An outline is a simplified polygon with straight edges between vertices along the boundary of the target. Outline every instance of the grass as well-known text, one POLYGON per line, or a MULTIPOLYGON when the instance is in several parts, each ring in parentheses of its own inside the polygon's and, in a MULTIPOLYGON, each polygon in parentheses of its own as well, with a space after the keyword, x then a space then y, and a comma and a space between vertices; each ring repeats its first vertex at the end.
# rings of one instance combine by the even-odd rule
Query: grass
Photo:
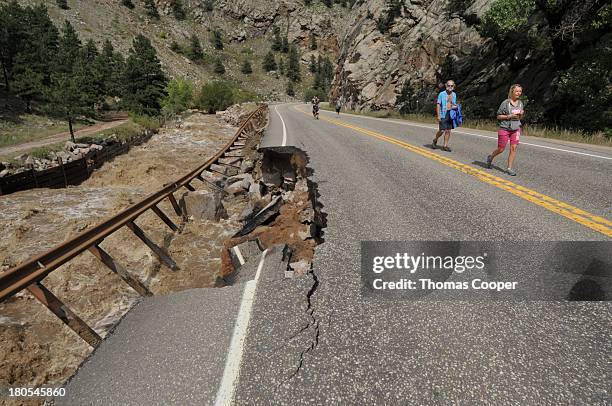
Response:
MULTIPOLYGON (((0 122, 0 147, 10 146, 45 138, 52 136, 56 134, 69 131, 68 124, 64 121, 54 120, 44 116, 32 115, 21 115, 19 123, 5 122, 0 122)), ((85 122, 80 122, 73 125, 75 131, 89 124, 85 122)))
MULTIPOLYGON (((562 140, 566 141, 606 146, 612 147, 612 138, 606 137, 602 134, 591 134, 579 131, 532 125, 527 125, 524 130, 524 135, 536 137, 562 140)), ((410 114, 402 115, 395 111, 369 111, 365 112, 349 111, 343 110, 344 113, 355 115, 360 115, 381 118, 390 118, 432 124, 437 124, 437 120, 433 116, 422 114, 410 114)), ((497 121, 487 120, 471 120, 466 123, 464 122, 463 128, 497 132, 498 126, 497 121)), ((330 106, 326 106, 322 105, 321 108, 328 111, 336 111, 330 106)))
MULTIPOLYGON (((129 121, 116 127, 85 136, 76 138, 77 143, 90 143, 107 138, 114 134, 119 140, 125 140, 142 133, 147 128, 157 128, 160 126, 147 126, 137 123, 134 119, 130 119, 129 121)), ((51 151, 55 152, 63 150, 66 142, 62 142, 21 151, 17 155, 27 154, 37 158, 46 158, 51 151)), ((14 159, 14 154, 11 156, 0 156, 0 161, 7 161, 15 164, 20 163, 14 159)), ((157 120, 153 118, 139 118, 141 117, 135 119, 152 124, 157 120)))

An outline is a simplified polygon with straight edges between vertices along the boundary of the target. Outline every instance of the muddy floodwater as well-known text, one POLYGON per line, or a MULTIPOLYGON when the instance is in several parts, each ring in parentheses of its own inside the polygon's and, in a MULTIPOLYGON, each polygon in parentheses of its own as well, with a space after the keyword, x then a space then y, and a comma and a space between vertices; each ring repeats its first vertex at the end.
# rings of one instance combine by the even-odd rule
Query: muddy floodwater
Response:
MULTIPOLYGON (((0 271, 4 271, 34 255, 45 251, 162 187, 164 183, 175 180, 202 163, 222 147, 232 136, 236 129, 218 121, 215 116, 195 114, 188 117, 176 128, 164 128, 146 143, 107 163, 81 185, 64 189, 35 189, 0 197, 0 271)), ((162 265, 149 249, 128 229, 124 228, 106 239, 101 245, 110 255, 146 285, 156 295, 190 288, 212 286, 220 266, 220 252, 224 241, 240 228, 238 214, 242 209, 239 204, 226 206, 230 218, 216 223, 207 221, 182 223, 165 200, 158 206, 182 228, 181 233, 174 233, 150 210, 135 221, 157 244, 165 248, 180 267, 180 271, 173 271, 162 265)), ((81 339, 27 292, 21 292, 0 305, 0 385, 19 385, 62 384, 74 371, 91 350, 81 339)), ((43 283, 99 334, 104 337, 112 327, 139 299, 139 295, 89 253, 85 252, 49 275, 43 283)))

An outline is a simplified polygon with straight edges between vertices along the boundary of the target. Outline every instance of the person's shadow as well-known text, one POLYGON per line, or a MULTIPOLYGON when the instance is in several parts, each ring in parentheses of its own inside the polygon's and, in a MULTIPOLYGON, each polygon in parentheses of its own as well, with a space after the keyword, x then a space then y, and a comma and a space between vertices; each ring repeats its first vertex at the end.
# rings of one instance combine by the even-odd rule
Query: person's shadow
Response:
MULTIPOLYGON (((473 161, 472 164, 488 170, 487 164, 486 162, 478 161, 473 161)), ((503 173, 506 173, 506 170, 494 164, 493 163, 492 169, 499 171, 503 173)))

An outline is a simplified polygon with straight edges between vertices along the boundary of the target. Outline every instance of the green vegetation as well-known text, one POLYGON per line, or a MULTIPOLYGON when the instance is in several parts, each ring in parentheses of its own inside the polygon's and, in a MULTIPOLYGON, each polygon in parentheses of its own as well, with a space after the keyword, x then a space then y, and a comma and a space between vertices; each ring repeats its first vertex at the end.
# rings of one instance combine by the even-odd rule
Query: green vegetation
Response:
POLYGON ((397 17, 401 16, 401 12, 403 5, 403 0, 387 0, 386 9, 386 13, 380 16, 377 22, 377 27, 379 31, 383 34, 387 33, 392 27, 394 21, 397 17))
POLYGON ((67 2, 67 0, 56 0, 56 4, 62 9, 67 10, 69 9, 67 2))
POLYGON ((264 71, 268 72, 273 71, 277 69, 276 61, 275 60, 274 54, 271 50, 264 58, 262 65, 264 71))
POLYGON ((233 104, 234 98, 232 86, 229 83, 220 81, 216 81, 203 85, 195 100, 195 104, 199 109, 207 111, 209 113, 214 113, 217 111, 224 110, 233 104))
POLYGON ((310 38, 310 49, 312 50, 316 50, 317 48, 317 43, 315 35, 311 31, 310 38))
POLYGON ((170 116, 175 115, 191 107, 193 100, 193 84, 187 80, 181 79, 174 79, 168 83, 166 90, 167 94, 162 100, 161 105, 164 116, 170 116))
POLYGON ((180 21, 186 19, 186 14, 184 10, 182 0, 171 0, 170 3, 172 13, 175 18, 180 21))
POLYGON ((216 50, 223 50, 224 46, 223 45, 221 32, 218 30, 213 30, 211 34, 211 42, 213 46, 216 50))
POLYGON ((201 63, 204 58, 204 53, 199 39, 196 34, 192 34, 190 41, 190 48, 188 53, 188 57, 193 61, 197 63, 201 63))
POLYGON ((158 10, 155 4, 154 0, 144 0, 144 6, 147 16, 148 16, 154 19, 159 19, 160 17, 158 10))
MULTIPOLYGON (((56 120, 43 116, 31 114, 25 114, 20 117, 19 122, 15 123, 9 122, 0 122, 0 147, 20 144, 26 142, 47 138, 56 134, 69 131, 68 124, 64 121, 56 120)), ((89 124, 88 122, 79 120, 73 126, 75 131, 89 124)))
POLYGON ((253 73, 251 64, 249 60, 245 60, 242 66, 241 71, 244 74, 249 74, 253 73))
POLYGON ((214 72, 221 75, 225 74, 226 70, 224 65, 222 61, 219 59, 218 58, 215 62, 214 68, 214 72))
POLYGON ((334 70, 332 62, 327 55, 324 59, 319 55, 316 64, 314 61, 314 57, 311 58, 309 69, 314 73, 314 78, 312 86, 312 91, 308 92, 311 99, 316 93, 321 100, 327 100, 327 95, 330 89, 334 74, 334 70))
POLYGON ((134 9, 135 7, 132 1, 133 0, 122 0, 121 3, 126 7, 130 9, 134 9))
POLYGON ((289 53, 287 71, 287 76, 291 82, 297 82, 301 81, 301 77, 300 66, 298 51, 296 46, 292 44, 290 48, 289 53))

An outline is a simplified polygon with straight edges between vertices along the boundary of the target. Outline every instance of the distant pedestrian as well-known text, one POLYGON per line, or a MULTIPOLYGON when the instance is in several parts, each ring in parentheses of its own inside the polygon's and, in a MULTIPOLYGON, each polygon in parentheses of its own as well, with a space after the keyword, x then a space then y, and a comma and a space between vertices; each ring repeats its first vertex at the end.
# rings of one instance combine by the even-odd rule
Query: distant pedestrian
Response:
POLYGON ((512 176, 516 176, 516 172, 511 169, 515 158, 521 131, 521 119, 524 115, 524 107, 522 101, 519 100, 523 90, 520 84, 514 84, 509 88, 508 98, 502 102, 497 112, 497 120, 499 121, 498 138, 498 147, 487 158, 487 166, 490 170, 492 167, 493 159, 504 151, 509 140, 510 144, 510 150, 508 159, 506 172, 512 176))
POLYGON ((452 152, 448 145, 451 135, 451 131, 453 127, 453 121, 450 114, 451 110, 458 110, 457 101, 457 96, 455 92, 454 93, 455 83, 453 80, 447 80, 445 87, 445 91, 443 91, 438 94, 436 108, 437 119, 439 123, 439 128, 432 143, 432 149, 436 149, 438 140, 441 135, 444 134, 444 143, 442 150, 449 152, 452 152))
POLYGON ((335 109, 338 116, 339 115, 341 110, 342 105, 341 100, 339 97, 336 101, 335 105, 335 109))

